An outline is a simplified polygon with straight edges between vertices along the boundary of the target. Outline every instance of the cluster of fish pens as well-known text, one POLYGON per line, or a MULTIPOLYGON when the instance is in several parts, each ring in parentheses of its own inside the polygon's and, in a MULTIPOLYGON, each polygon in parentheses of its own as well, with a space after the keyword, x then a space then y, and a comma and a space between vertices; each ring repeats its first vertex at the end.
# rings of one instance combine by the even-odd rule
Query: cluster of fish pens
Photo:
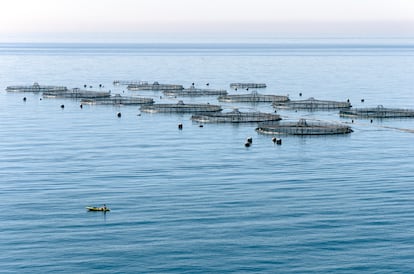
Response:
MULTIPOLYGON (((280 135, 320 135, 343 134, 352 133, 352 128, 345 124, 329 122, 311 121, 300 119, 296 122, 282 121, 280 115, 273 113, 251 112, 241 112, 236 105, 232 111, 224 112, 221 106, 208 103, 186 104, 181 100, 173 104, 163 104, 157 103, 151 98, 132 96, 111 95, 111 91, 95 91, 85 89, 75 88, 69 89, 62 86, 45 86, 35 83, 30 86, 10 86, 5 89, 9 92, 27 92, 42 93, 43 97, 80 99, 81 104, 118 105, 141 105, 140 112, 159 113, 192 113, 191 120, 200 123, 258 123, 256 131, 263 134, 280 135)), ((246 94, 229 94, 223 89, 208 89, 196 88, 193 83, 189 88, 185 88, 181 85, 171 84, 150 83, 142 81, 129 81, 115 80, 113 85, 126 85, 129 91, 161 91, 164 96, 176 98, 181 97, 212 96, 218 96, 216 101, 228 103, 270 103, 275 111, 284 109, 313 111, 320 110, 339 110, 340 117, 367 118, 414 117, 414 110, 387 108, 380 106, 373 108, 353 108, 348 100, 343 102, 339 101, 318 100, 314 98, 303 100, 290 100, 288 96, 280 95, 261 94, 256 91, 246 94)), ((231 83, 229 87, 236 91, 244 88, 244 90, 266 88, 266 84, 260 83, 231 83)), ((273 138, 275 143, 281 144, 281 140, 273 138)), ((120 112, 117 117, 121 117, 120 112)))

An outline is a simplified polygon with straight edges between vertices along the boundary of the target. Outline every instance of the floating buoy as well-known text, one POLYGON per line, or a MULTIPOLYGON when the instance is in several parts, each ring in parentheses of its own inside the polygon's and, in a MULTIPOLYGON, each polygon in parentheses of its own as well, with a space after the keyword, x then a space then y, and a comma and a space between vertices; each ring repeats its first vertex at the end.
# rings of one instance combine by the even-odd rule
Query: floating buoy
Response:
POLYGON ((354 123, 354 122, 353 118, 351 122, 354 123))
POLYGON ((246 141, 249 143, 252 143, 252 137, 248 137, 246 141))
POLYGON ((141 116, 141 114, 137 114, 137 116, 141 116))
POLYGON ((302 93, 299 93, 300 98, 302 95, 302 93))
POLYGON ((83 105, 81 103, 80 106, 81 110, 83 107, 83 105))
POLYGON ((94 87, 92 86, 91 84, 90 88, 94 87))
POLYGON ((350 99, 347 99, 347 102, 350 103, 350 99))
POLYGON ((63 110, 64 109, 64 105, 63 104, 60 106, 63 110))
POLYGON ((279 145, 283 144, 282 143, 282 139, 278 138, 276 140, 276 144, 279 145))
POLYGON ((364 99, 361 99, 361 102, 364 102, 364 99))
POLYGON ((179 123, 181 124, 178 124, 178 129, 182 130, 183 128, 183 124, 179 123))
POLYGON ((209 83, 206 83, 206 86, 209 86, 209 83))
POLYGON ((245 147, 250 147, 251 143, 247 142, 245 143, 245 147))
POLYGON ((102 84, 99 84, 99 88, 102 88, 102 84))
POLYGON ((42 99, 43 98, 40 98, 40 102, 42 99))
POLYGON ((84 84, 84 88, 87 88, 87 86, 88 85, 84 84))
POLYGON ((237 91, 237 88, 235 88, 235 91, 237 91))
POLYGON ((117 115, 118 118, 122 117, 121 116, 121 112, 118 112, 117 115))
POLYGON ((371 118, 370 123, 373 123, 373 120, 371 118))
POLYGON ((202 123, 201 125, 200 123, 199 127, 203 127, 202 123))
POLYGON ((25 96, 23 99, 23 101, 26 101, 27 100, 25 96))
POLYGON ((249 89, 250 88, 246 88, 247 92, 249 89))
POLYGON ((277 139, 276 137, 273 137, 272 140, 273 143, 276 143, 277 139))

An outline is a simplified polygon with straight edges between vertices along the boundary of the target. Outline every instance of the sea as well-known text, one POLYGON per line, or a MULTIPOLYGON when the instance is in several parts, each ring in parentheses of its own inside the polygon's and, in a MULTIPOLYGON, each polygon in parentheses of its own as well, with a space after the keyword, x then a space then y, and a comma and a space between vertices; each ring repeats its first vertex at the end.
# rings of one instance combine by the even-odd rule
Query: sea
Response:
POLYGON ((6 87, 12 85, 55 85, 109 91, 113 94, 153 98, 156 103, 208 103, 221 105, 224 110, 275 112, 270 103, 220 103, 216 96, 200 97, 166 97, 159 91, 128 91, 126 86, 113 84, 114 80, 157 82, 214 89, 225 89, 231 94, 249 93, 253 90, 231 89, 229 85, 234 82, 266 83, 266 89, 257 89, 257 93, 287 95, 292 101, 313 97, 322 100, 350 101, 354 107, 414 108, 414 39, 300 38, 263 41, 155 43, 2 43, 0 49, 0 273, 375 273, 414 273, 414 119, 355 119, 339 117, 338 111, 276 110, 283 119, 331 122, 349 125, 353 130, 351 134, 322 136, 276 136, 282 140, 281 146, 272 142, 272 136, 256 133, 256 123, 238 124, 195 123, 189 114, 141 112, 139 106, 83 105, 76 99, 43 98, 42 94, 7 92, 6 87), (88 212, 85 207, 104 205, 110 208, 111 212, 88 212), (244 147, 248 137, 253 139, 251 147, 244 147))

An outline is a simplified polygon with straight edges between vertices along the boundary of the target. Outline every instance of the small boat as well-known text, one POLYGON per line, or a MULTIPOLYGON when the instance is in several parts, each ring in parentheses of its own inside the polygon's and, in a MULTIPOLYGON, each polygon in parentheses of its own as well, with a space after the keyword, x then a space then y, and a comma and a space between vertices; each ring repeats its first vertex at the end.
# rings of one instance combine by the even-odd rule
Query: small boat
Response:
POLYGON ((106 207, 87 207, 85 208, 89 211, 99 211, 106 212, 110 211, 110 209, 106 207))

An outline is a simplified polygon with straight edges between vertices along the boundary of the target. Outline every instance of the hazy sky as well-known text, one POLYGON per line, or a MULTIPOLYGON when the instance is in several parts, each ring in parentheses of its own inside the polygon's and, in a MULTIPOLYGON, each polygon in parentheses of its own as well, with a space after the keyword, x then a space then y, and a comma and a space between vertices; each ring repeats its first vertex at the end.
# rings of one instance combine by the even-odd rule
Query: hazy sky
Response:
POLYGON ((136 40, 141 36, 178 36, 193 35, 201 37, 211 35, 233 35, 246 36, 250 35, 289 36, 343 36, 393 36, 414 37, 414 0, 0 0, 0 41, 27 40, 77 40, 85 38, 110 41, 118 38, 136 40))

